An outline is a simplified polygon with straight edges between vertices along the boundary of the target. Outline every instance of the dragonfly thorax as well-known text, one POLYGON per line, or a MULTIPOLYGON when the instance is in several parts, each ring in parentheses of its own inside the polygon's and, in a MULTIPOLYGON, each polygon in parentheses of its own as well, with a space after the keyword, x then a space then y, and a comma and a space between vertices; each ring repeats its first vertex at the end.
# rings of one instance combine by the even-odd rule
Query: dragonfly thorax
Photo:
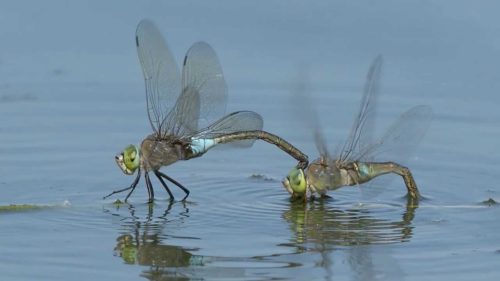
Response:
POLYGON ((141 145, 141 167, 146 171, 155 170, 159 170, 161 167, 170 165, 180 160, 187 160, 194 156, 188 144, 174 136, 167 136, 160 139, 153 135, 151 135, 144 139, 141 145))
POLYGON ((352 180, 349 173, 347 169, 342 168, 337 161, 333 160, 325 161, 325 159, 319 158, 311 163, 307 169, 306 174, 307 183, 313 192, 317 192, 321 194, 326 193, 327 190, 334 190, 346 185, 351 185, 352 180))

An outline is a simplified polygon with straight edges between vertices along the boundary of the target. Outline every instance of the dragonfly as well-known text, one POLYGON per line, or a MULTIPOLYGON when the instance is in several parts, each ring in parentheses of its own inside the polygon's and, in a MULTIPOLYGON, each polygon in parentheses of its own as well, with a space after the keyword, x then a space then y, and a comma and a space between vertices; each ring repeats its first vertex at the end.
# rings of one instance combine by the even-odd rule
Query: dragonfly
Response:
POLYGON ((148 20, 142 20, 137 27, 135 41, 145 81, 147 113, 153 133, 147 136, 140 145, 129 145, 120 153, 116 155, 115 160, 120 169, 127 175, 137 174, 131 186, 112 192, 103 198, 129 190, 125 200, 126 202, 139 183, 142 173, 144 175, 149 201, 154 202, 154 193, 150 173, 155 175, 173 201, 174 196, 168 186, 167 181, 182 189, 185 194, 183 201, 189 196, 190 191, 175 179, 160 171, 162 167, 170 165, 180 160, 187 160, 201 156, 214 146, 221 144, 231 144, 237 147, 249 147, 258 139, 274 144, 298 160, 300 167, 306 167, 308 163, 307 156, 288 142, 278 136, 263 130, 263 119, 258 113, 251 111, 238 111, 225 115, 227 95, 227 88, 221 66, 215 52, 210 45, 204 42, 198 42, 192 45, 184 57, 181 75, 171 52, 156 25, 148 20))
POLYGON ((320 156, 309 164, 307 168, 294 167, 282 182, 284 187, 295 199, 302 198, 306 200, 308 192, 312 197, 317 194, 323 197, 329 197, 326 193, 330 190, 335 190, 344 186, 360 185, 382 175, 392 173, 401 176, 406 186, 408 199, 419 200, 420 194, 410 169, 393 161, 383 162, 378 162, 374 159, 380 154, 393 150, 397 150, 399 158, 407 158, 426 132, 432 116, 432 110, 429 106, 423 105, 415 106, 403 113, 399 119, 393 124, 381 138, 375 140, 373 136, 376 106, 378 98, 381 70, 383 61, 382 56, 378 56, 372 63, 369 69, 364 87, 360 108, 356 116, 348 137, 337 156, 332 158, 328 150, 323 136, 318 126, 314 130, 316 147, 319 152, 320 156))

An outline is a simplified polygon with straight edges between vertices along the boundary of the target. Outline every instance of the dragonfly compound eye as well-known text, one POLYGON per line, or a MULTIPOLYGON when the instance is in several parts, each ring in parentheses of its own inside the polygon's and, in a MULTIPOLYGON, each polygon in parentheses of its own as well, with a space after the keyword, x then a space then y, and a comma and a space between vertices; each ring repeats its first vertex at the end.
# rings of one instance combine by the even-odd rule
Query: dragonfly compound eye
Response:
POLYGON ((289 173, 287 177, 290 186, 294 193, 305 193, 306 191, 306 186, 307 186, 305 177, 304 173, 302 169, 294 168, 289 172, 289 173))
POLYGON ((139 150, 137 146, 131 145, 130 145, 125 148, 123 152, 114 157, 118 165, 124 173, 129 175, 133 174, 140 164, 139 150))

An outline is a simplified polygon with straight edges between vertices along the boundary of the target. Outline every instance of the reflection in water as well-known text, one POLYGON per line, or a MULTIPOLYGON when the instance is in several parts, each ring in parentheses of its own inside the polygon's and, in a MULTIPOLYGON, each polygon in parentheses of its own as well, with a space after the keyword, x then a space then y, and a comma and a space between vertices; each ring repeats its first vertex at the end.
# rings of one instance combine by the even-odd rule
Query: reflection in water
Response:
POLYGON ((410 203, 406 207, 401 219, 393 221, 375 217, 370 209, 348 209, 346 210, 333 207, 326 202, 322 201, 316 201, 308 204, 301 201, 290 202, 290 209, 283 214, 283 218, 289 223, 295 236, 293 242, 298 246, 303 244, 310 243, 339 246, 379 244, 402 242, 406 242, 412 237, 412 228, 411 223, 418 205, 410 203))
MULTIPOLYGON (((185 232, 190 213, 186 203, 178 202, 165 208, 159 205, 121 205, 106 212, 118 218, 122 229, 114 246, 114 255, 121 258, 125 264, 138 265, 144 268, 141 276, 149 280, 187 280, 209 278, 228 278, 245 280, 253 276, 280 278, 286 279, 299 276, 307 268, 307 276, 314 278, 321 276, 333 279, 336 264, 349 265, 354 280, 383 280, 388 277, 388 268, 393 271, 394 276, 403 276, 397 262, 386 247, 376 247, 377 244, 405 242, 411 240, 413 228, 411 224, 417 205, 408 204, 403 214, 399 214, 399 206, 391 209, 387 214, 387 208, 356 208, 336 207, 328 201, 312 202, 292 202, 281 205, 282 218, 288 223, 292 235, 288 243, 278 243, 276 250, 263 249, 266 254, 262 256, 246 257, 231 256, 231 249, 227 249, 227 256, 223 257, 195 255, 198 249, 172 245, 175 241, 198 240, 203 237, 175 235, 185 232), (397 209, 397 218, 391 219, 395 213, 397 209), (318 269, 311 273, 312 268, 318 269), (287 250, 282 252, 284 246, 287 250)), ((279 220, 279 213, 272 212, 272 216, 279 220)))
POLYGON ((153 265, 163 267, 181 267, 193 265, 203 265, 202 258, 196 259, 198 257, 191 254, 187 251, 179 246, 161 245, 156 235, 145 234, 145 235, 135 237, 128 234, 118 236, 117 240, 118 242, 114 250, 116 255, 121 257, 127 264, 153 265))
MULTIPOLYGON (((179 202, 169 205, 158 217, 153 213, 159 211, 162 206, 143 205, 147 211, 131 205, 121 205, 114 210, 104 210, 106 212, 119 217, 123 228, 123 233, 117 237, 117 243, 114 248, 114 255, 123 259, 126 264, 144 266, 148 268, 142 272, 141 276, 149 280, 200 280, 210 276, 218 278, 245 278, 245 267, 250 264, 266 263, 266 257, 250 258, 204 256, 193 254, 198 248, 189 248, 167 244, 169 239, 179 239, 184 240, 201 239, 197 237, 175 236, 171 234, 166 236, 165 232, 171 233, 182 228, 185 220, 189 217, 189 210, 184 202, 179 202), (123 215, 123 206, 128 206, 123 215), (173 212, 180 206, 181 211, 173 212), (147 214, 137 214, 141 211, 147 214)), ((289 263, 273 263, 279 267, 291 267, 289 263)))
MULTIPOLYGON (((131 205, 118 205, 115 212, 105 210, 113 215, 121 217, 122 225, 124 229, 124 233, 117 238, 117 243, 114 249, 115 256, 121 257, 125 263, 149 266, 149 268, 143 272, 142 276, 151 280, 157 280, 161 279, 165 276, 177 276, 179 281, 184 279, 173 270, 169 272, 168 268, 174 268, 196 266, 202 266, 204 261, 204 257, 192 254, 188 251, 194 251, 197 249, 186 249, 178 246, 166 245, 162 242, 169 237, 162 233, 167 223, 171 229, 177 225, 182 224, 185 218, 189 217, 189 210, 184 202, 178 202, 175 207, 182 206, 181 212, 172 215, 172 209, 173 203, 170 203, 160 216, 154 216, 155 206, 150 204, 147 205, 147 214, 142 218, 137 213, 138 209, 131 205), (128 206, 128 215, 119 214, 123 206, 128 206)), ((194 237, 181 237, 187 239, 198 239, 194 237)))
POLYGON ((377 259, 373 259, 372 250, 373 245, 402 242, 408 242, 412 236, 413 227, 411 223, 415 215, 415 211, 418 207, 417 203, 411 199, 406 203, 406 208, 400 219, 394 220, 377 218, 371 209, 341 209, 333 207, 323 200, 308 203, 301 201, 290 202, 290 210, 284 212, 283 217, 289 224, 293 234, 292 243, 285 245, 295 248, 297 253, 310 252, 317 252, 320 256, 320 261, 315 265, 324 269, 326 276, 329 280, 333 279, 333 263, 332 254, 335 248, 345 250, 348 256, 347 261, 353 273, 353 280, 385 280, 391 272, 400 279, 403 275, 396 260, 383 250, 377 250, 377 259), (383 266, 385 273, 381 274, 378 269, 380 263, 388 263, 383 266))

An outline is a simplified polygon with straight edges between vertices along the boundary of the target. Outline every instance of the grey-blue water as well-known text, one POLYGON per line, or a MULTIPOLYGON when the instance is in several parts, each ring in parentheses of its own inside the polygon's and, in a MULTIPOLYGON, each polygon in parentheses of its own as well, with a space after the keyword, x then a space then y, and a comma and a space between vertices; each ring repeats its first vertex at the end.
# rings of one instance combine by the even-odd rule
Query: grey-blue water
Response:
MULTIPOLYGON (((500 277, 499 207, 482 201, 500 200, 498 184, 499 95, 500 24, 496 12, 500 7, 496 3, 396 1, 380 3, 320 2, 311 3, 270 1, 253 3, 213 2, 96 2, 73 4, 58 2, 37 3, 1 4, 0 16, 0 205, 33 204, 43 207, 35 210, 0 212, 0 274, 4 280, 417 280, 496 280, 500 277), (385 58, 377 124, 380 135, 405 110, 417 104, 429 104, 435 115, 424 139, 405 164, 411 168, 424 198, 416 209, 406 206, 402 179, 388 175, 392 180, 362 188, 345 188, 330 193, 332 200, 292 204, 280 181, 296 163, 294 159, 267 143, 259 142, 247 150, 214 149, 202 157, 168 166, 162 170, 192 190, 187 202, 168 203, 168 196, 155 181, 157 201, 149 207, 143 180, 127 205, 112 204, 124 194, 105 200, 100 199, 113 190, 128 186, 134 178, 123 174, 115 164, 114 155, 130 143, 138 144, 151 131, 146 115, 143 81, 133 39, 136 25, 143 18, 152 18, 163 32, 178 61, 193 41, 207 40, 218 53, 229 88, 228 112, 242 109, 255 110, 265 118, 264 128, 286 139, 315 159, 317 155, 312 134, 291 94, 298 73, 307 73, 310 81, 310 93, 332 152, 346 137, 359 103, 365 74, 372 59, 381 52, 385 58), (366 196, 370 189, 378 189, 375 195, 366 196)), ((183 193, 175 188, 177 198, 183 193)))

